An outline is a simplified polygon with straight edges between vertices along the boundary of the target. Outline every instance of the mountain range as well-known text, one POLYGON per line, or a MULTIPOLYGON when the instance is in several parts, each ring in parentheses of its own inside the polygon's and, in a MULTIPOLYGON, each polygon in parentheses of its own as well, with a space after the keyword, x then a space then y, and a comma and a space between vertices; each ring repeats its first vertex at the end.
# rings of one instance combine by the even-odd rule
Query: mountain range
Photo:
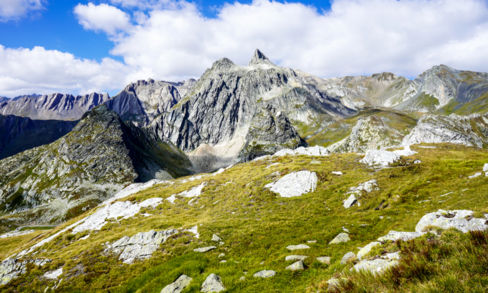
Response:
MULTIPOLYGON (((226 58, 215 61, 199 78, 180 82, 141 80, 128 85, 113 97, 98 93, 76 96, 65 94, 35 95, 0 99, 0 230, 6 239, 30 239, 17 248, 6 245, 9 257, 0 264, 0 285, 16 284, 26 292, 31 277, 22 277, 26 269, 41 279, 33 288, 60 291, 84 290, 82 284, 88 284, 89 291, 114 290, 116 282, 126 282, 114 276, 128 263, 137 262, 128 271, 133 283, 124 283, 124 291, 135 291, 129 288, 162 289, 151 278, 174 281, 183 273, 197 275, 194 266, 185 267, 186 261, 213 270, 226 265, 217 260, 228 254, 238 269, 227 267, 219 272, 232 291, 283 291, 290 276, 279 277, 276 283, 242 282, 241 274, 247 265, 257 273, 260 262, 277 269, 277 262, 252 258, 253 251, 262 254, 261 239, 275 259, 284 253, 274 246, 286 242, 321 241, 327 243, 340 232, 354 235, 352 242, 337 249, 312 250, 313 257, 338 256, 399 226, 410 230, 412 225, 401 224, 410 207, 416 220, 444 202, 441 193, 448 193, 446 210, 459 206, 468 209, 470 202, 463 201, 464 190, 484 190, 488 171, 483 169, 488 143, 488 74, 454 69, 444 65, 434 66, 412 80, 387 72, 364 76, 322 78, 297 70, 276 65, 257 49, 247 65, 238 65, 226 58), (40 252, 51 264, 38 263, 32 252, 45 243, 61 238, 47 246, 64 252, 60 257, 53 249, 40 252), (188 252, 203 245, 220 253, 213 260, 188 252), (44 276, 61 267, 65 277, 75 280, 72 284, 44 276), (36 234, 44 240, 38 242, 22 231, 44 226, 36 234), (88 253, 77 260, 72 254, 79 248, 88 253), (135 278, 136 271, 149 270, 144 280, 135 278), (159 271, 172 271, 171 277, 155 277, 159 271), (308 228, 311 234, 299 238, 292 230, 306 232, 308 228), (143 260, 151 257, 153 251, 165 261, 143 260), (309 199, 282 199, 312 193, 309 199), (110 269, 99 263, 101 255, 110 263, 110 269), (89 273, 111 271, 102 278, 89 273), (120 256, 119 262, 109 257, 114 251, 120 256), (325 222, 334 228, 324 234, 325 222), (277 232, 282 233, 283 239, 272 238, 277 232), (374 234, 373 238, 365 234, 361 227, 374 234), (248 257, 241 265, 238 256, 248 257), (90 259, 99 266, 91 268, 90 259), (94 240, 89 245, 84 236, 94 240)), ((316 291, 354 284, 355 280, 336 273, 347 264, 358 265, 360 260, 328 263, 325 272, 322 261, 306 263, 304 257, 300 265, 309 272, 336 278, 334 287, 318 283, 308 274, 297 276, 312 287, 295 284, 299 289, 316 291)), ((375 252, 374 260, 389 264, 391 260, 375 252)), ((481 203, 487 194, 483 193, 469 201, 481 203)), ((382 249, 389 251, 391 247, 381 241, 382 249)), ((195 285, 184 292, 203 289, 195 285)), ((481 212, 488 212, 488 206, 481 204, 481 212)))

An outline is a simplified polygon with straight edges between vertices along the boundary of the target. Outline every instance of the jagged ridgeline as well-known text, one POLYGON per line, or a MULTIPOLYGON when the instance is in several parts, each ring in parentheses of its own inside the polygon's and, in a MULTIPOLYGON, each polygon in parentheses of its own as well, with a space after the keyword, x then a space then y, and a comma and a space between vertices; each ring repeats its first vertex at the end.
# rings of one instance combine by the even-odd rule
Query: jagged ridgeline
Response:
POLYGON ((58 223, 91 208, 132 182, 142 182, 152 179, 168 179, 190 174, 191 164, 185 154, 169 143, 164 143, 155 139, 137 127, 123 122, 115 112, 109 110, 103 104, 84 114, 79 123, 67 134, 53 143, 28 150, 0 161, 0 169, 2 173, 0 180, 0 208, 2 212, 16 212, 15 216, 4 215, 1 219, 2 231, 20 224, 47 223, 58 223))

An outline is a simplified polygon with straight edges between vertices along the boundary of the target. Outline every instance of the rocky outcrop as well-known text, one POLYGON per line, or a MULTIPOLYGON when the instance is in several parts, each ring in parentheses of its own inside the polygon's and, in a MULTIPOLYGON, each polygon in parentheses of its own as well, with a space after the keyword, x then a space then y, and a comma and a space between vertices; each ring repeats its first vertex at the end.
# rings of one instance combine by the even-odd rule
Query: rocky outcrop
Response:
POLYGON ((436 212, 430 213, 423 216, 417 224, 414 230, 419 233, 425 232, 431 227, 436 227, 442 229, 449 229, 453 228, 461 231, 464 233, 471 231, 482 231, 488 228, 488 220, 485 218, 473 218, 473 211, 467 210, 453 210, 447 211, 443 210, 439 210, 436 212))
POLYGON ((177 234, 179 231, 175 229, 170 229, 168 230, 143 232, 136 234, 131 237, 126 236, 106 246, 105 252, 117 255, 120 260, 127 264, 131 264, 136 260, 141 260, 149 258, 159 247, 163 243, 173 235, 177 234))
POLYGON ((449 116, 433 115, 427 115, 421 118, 410 134, 404 137, 403 144, 407 145, 423 143, 451 143, 477 147, 482 147, 488 143, 488 115, 459 116, 454 114, 449 116))
POLYGON ((272 183, 267 184, 265 187, 278 194, 282 197, 293 197, 300 196, 303 194, 315 191, 317 184, 318 178, 315 172, 305 171, 300 171, 298 172, 294 172, 286 175, 277 181, 272 183))
POLYGON ((77 121, 45 120, 33 120, 29 118, 10 115, 4 116, 0 114, 0 160, 4 158, 38 146, 51 143, 68 133, 76 125, 77 121))
POLYGON ((110 197, 127 184, 137 181, 143 181, 153 178, 169 178, 189 174, 190 163, 185 155, 172 146, 155 140, 140 130, 121 121, 117 115, 104 106, 100 106, 85 114, 71 132, 51 144, 35 148, 7 158, 0 161, 0 173, 4 174, 0 179, 0 210, 7 212, 22 212, 24 216, 17 218, 24 223, 56 223, 76 215, 110 197))
POLYGON ((13 115, 22 117, 26 117, 37 120, 79 120, 86 112, 108 100, 109 96, 106 94, 93 93, 84 95, 75 96, 68 94, 53 93, 55 94, 43 95, 22 96, 0 102, 0 115, 13 115))

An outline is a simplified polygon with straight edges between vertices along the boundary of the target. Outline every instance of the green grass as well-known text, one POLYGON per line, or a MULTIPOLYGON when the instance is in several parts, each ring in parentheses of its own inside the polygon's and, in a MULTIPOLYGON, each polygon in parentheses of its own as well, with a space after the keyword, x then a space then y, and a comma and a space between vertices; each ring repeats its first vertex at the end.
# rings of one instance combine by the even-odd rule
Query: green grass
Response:
MULTIPOLYGON (((279 157, 267 160, 239 164, 221 174, 183 183, 180 178, 172 185, 160 185, 131 196, 124 200, 139 201, 154 197, 166 197, 206 182, 202 195, 193 206, 187 204, 190 199, 180 199, 173 205, 166 201, 155 209, 145 209, 133 218, 111 222, 99 231, 91 232, 88 239, 80 240, 86 233, 61 235, 40 249, 35 258, 49 257, 54 261, 45 268, 28 267, 28 272, 0 289, 24 292, 41 291, 55 283, 39 277, 45 272, 63 266, 63 280, 56 290, 64 292, 95 292, 99 291, 122 292, 157 292, 184 272, 194 279, 186 292, 198 292, 203 281, 209 273, 215 273, 221 276, 224 284, 230 292, 301 292, 318 290, 332 276, 349 271, 349 266, 339 264, 343 255, 384 235, 390 230, 413 231, 418 220, 425 214, 440 209, 470 209, 479 213, 488 212, 488 177, 466 178, 481 170, 484 163, 488 162, 488 151, 445 144, 432 149, 415 148, 419 153, 400 162, 393 167, 381 170, 371 169, 359 163, 360 156, 352 154, 337 154, 326 157, 279 157), (123 264, 115 256, 103 254, 104 243, 141 232, 174 228, 186 229, 199 224, 200 240, 187 233, 175 235, 160 247, 150 259, 129 265, 123 264), (316 191, 296 198, 281 198, 263 187, 289 172, 307 170, 316 172, 319 179, 316 191), (359 196, 361 206, 344 209, 342 203, 349 188, 371 179, 376 179, 381 190, 359 196), (304 254, 309 256, 305 262, 308 268, 304 271, 294 273, 286 270, 285 256, 291 254, 304 254), (192 249, 215 244, 210 240, 213 233, 219 234, 225 243, 213 251, 203 254, 194 253, 192 249), (328 242, 341 232, 343 227, 349 229, 351 242, 330 246, 328 242), (307 242, 307 240, 318 240, 308 251, 288 252, 285 246, 307 242), (277 272, 276 276, 267 280, 253 278, 251 274, 264 269, 271 269, 277 272), (331 256, 331 265, 322 265, 314 259, 319 256, 331 256), (226 263, 220 263, 219 253, 225 253, 226 263), (332 175, 331 171, 343 171, 343 176, 332 175), (422 164, 412 164, 415 159, 420 159, 422 164), (141 216, 147 212, 152 216, 141 216)), ((16 247, 0 245, 1 255, 9 255, 32 245, 32 236, 11 239, 16 242, 16 247)), ((53 233, 77 219, 49 231, 41 231, 36 241, 53 233)), ((361 291, 362 285, 353 280, 354 290, 361 291)), ((408 278, 403 288, 415 285, 408 278)), ((385 284, 385 291, 395 291, 395 288, 385 284)))

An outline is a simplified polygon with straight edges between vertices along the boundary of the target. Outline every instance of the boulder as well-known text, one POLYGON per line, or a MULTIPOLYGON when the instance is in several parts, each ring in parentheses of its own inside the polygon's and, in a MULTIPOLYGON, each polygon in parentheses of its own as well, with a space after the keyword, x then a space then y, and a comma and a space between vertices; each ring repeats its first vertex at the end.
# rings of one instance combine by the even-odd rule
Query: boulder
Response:
POLYGON ((341 264, 347 264, 349 262, 354 260, 355 258, 356 260, 356 255, 352 252, 348 252, 342 257, 341 261, 341 264))
POLYGON ((343 233, 339 233, 334 239, 329 242, 329 244, 333 244, 344 243, 350 241, 350 238, 348 233, 342 232, 343 233))
POLYGON ((360 260, 371 251, 372 248, 380 244, 379 242, 373 241, 375 242, 371 242, 362 248, 361 248, 357 254, 357 258, 360 260))
POLYGON ((416 225, 415 231, 420 233, 425 232, 431 226, 437 227, 443 229, 447 229, 454 228, 463 232, 466 233, 470 231, 482 231, 488 228, 487 220, 483 218, 473 218, 473 211, 467 210, 454 210, 446 211, 441 209, 436 212, 431 213, 424 215, 416 225))
POLYGON ((357 199, 355 195, 356 194, 351 194, 345 201, 344 199, 343 205, 345 209, 349 208, 358 203, 357 199))
POLYGON ((392 260, 380 258, 376 258, 378 259, 368 260, 363 260, 358 263, 354 265, 354 269, 356 272, 363 271, 368 271, 374 274, 379 274, 392 267, 398 265, 398 260, 392 260))
POLYGON ((55 270, 46 272, 43 276, 44 278, 51 279, 55 280, 56 279, 63 274, 63 268, 61 267, 55 270))
POLYGON ((315 191, 317 184, 318 178, 315 172, 305 171, 300 171, 298 172, 294 172, 286 175, 277 181, 272 183, 268 184, 264 187, 269 189, 273 192, 278 194, 282 197, 293 197, 300 196, 303 194, 315 191))
POLYGON ((321 256, 323 257, 318 257, 316 258, 319 263, 320 261, 320 263, 329 265, 331 261, 331 257, 327 256, 321 256))
POLYGON ((207 277, 202 285, 201 290, 201 292, 220 292, 225 290, 225 288, 220 277, 220 276, 217 275, 212 273, 207 277))
POLYGON ((299 260, 290 265, 285 268, 288 270, 295 271, 304 270, 305 268, 305 266, 303 260, 299 260))
POLYGON ((193 251, 196 252, 203 253, 216 249, 216 246, 210 246, 206 247, 203 247, 194 249, 193 251))
POLYGON ((218 235, 214 234, 213 233, 211 240, 215 242, 220 242, 222 240, 218 235))
POLYGON ((310 249, 310 247, 308 245, 304 244, 300 244, 296 245, 291 245, 287 246, 287 249, 291 251, 296 250, 310 249))
POLYGON ((253 276, 253 277, 258 278, 269 278, 275 276, 276 272, 272 270, 261 270, 263 271, 256 272, 253 276))
POLYGON ((153 230, 146 232, 137 233, 131 237, 125 236, 111 244, 107 244, 105 252, 119 255, 119 259, 125 263, 130 264, 137 260, 145 259, 151 257, 152 253, 156 251, 162 243, 163 243, 173 235, 177 234, 179 231, 175 229, 168 229, 170 230, 159 231, 157 232, 153 230))
POLYGON ((188 276, 183 274, 178 277, 173 283, 169 284, 162 289, 160 293, 179 293, 183 291, 191 282, 192 278, 188 276))
POLYGON ((307 257, 308 259, 308 256, 302 255, 289 255, 285 257, 285 261, 298 261, 302 260, 302 261, 306 259, 307 257))

